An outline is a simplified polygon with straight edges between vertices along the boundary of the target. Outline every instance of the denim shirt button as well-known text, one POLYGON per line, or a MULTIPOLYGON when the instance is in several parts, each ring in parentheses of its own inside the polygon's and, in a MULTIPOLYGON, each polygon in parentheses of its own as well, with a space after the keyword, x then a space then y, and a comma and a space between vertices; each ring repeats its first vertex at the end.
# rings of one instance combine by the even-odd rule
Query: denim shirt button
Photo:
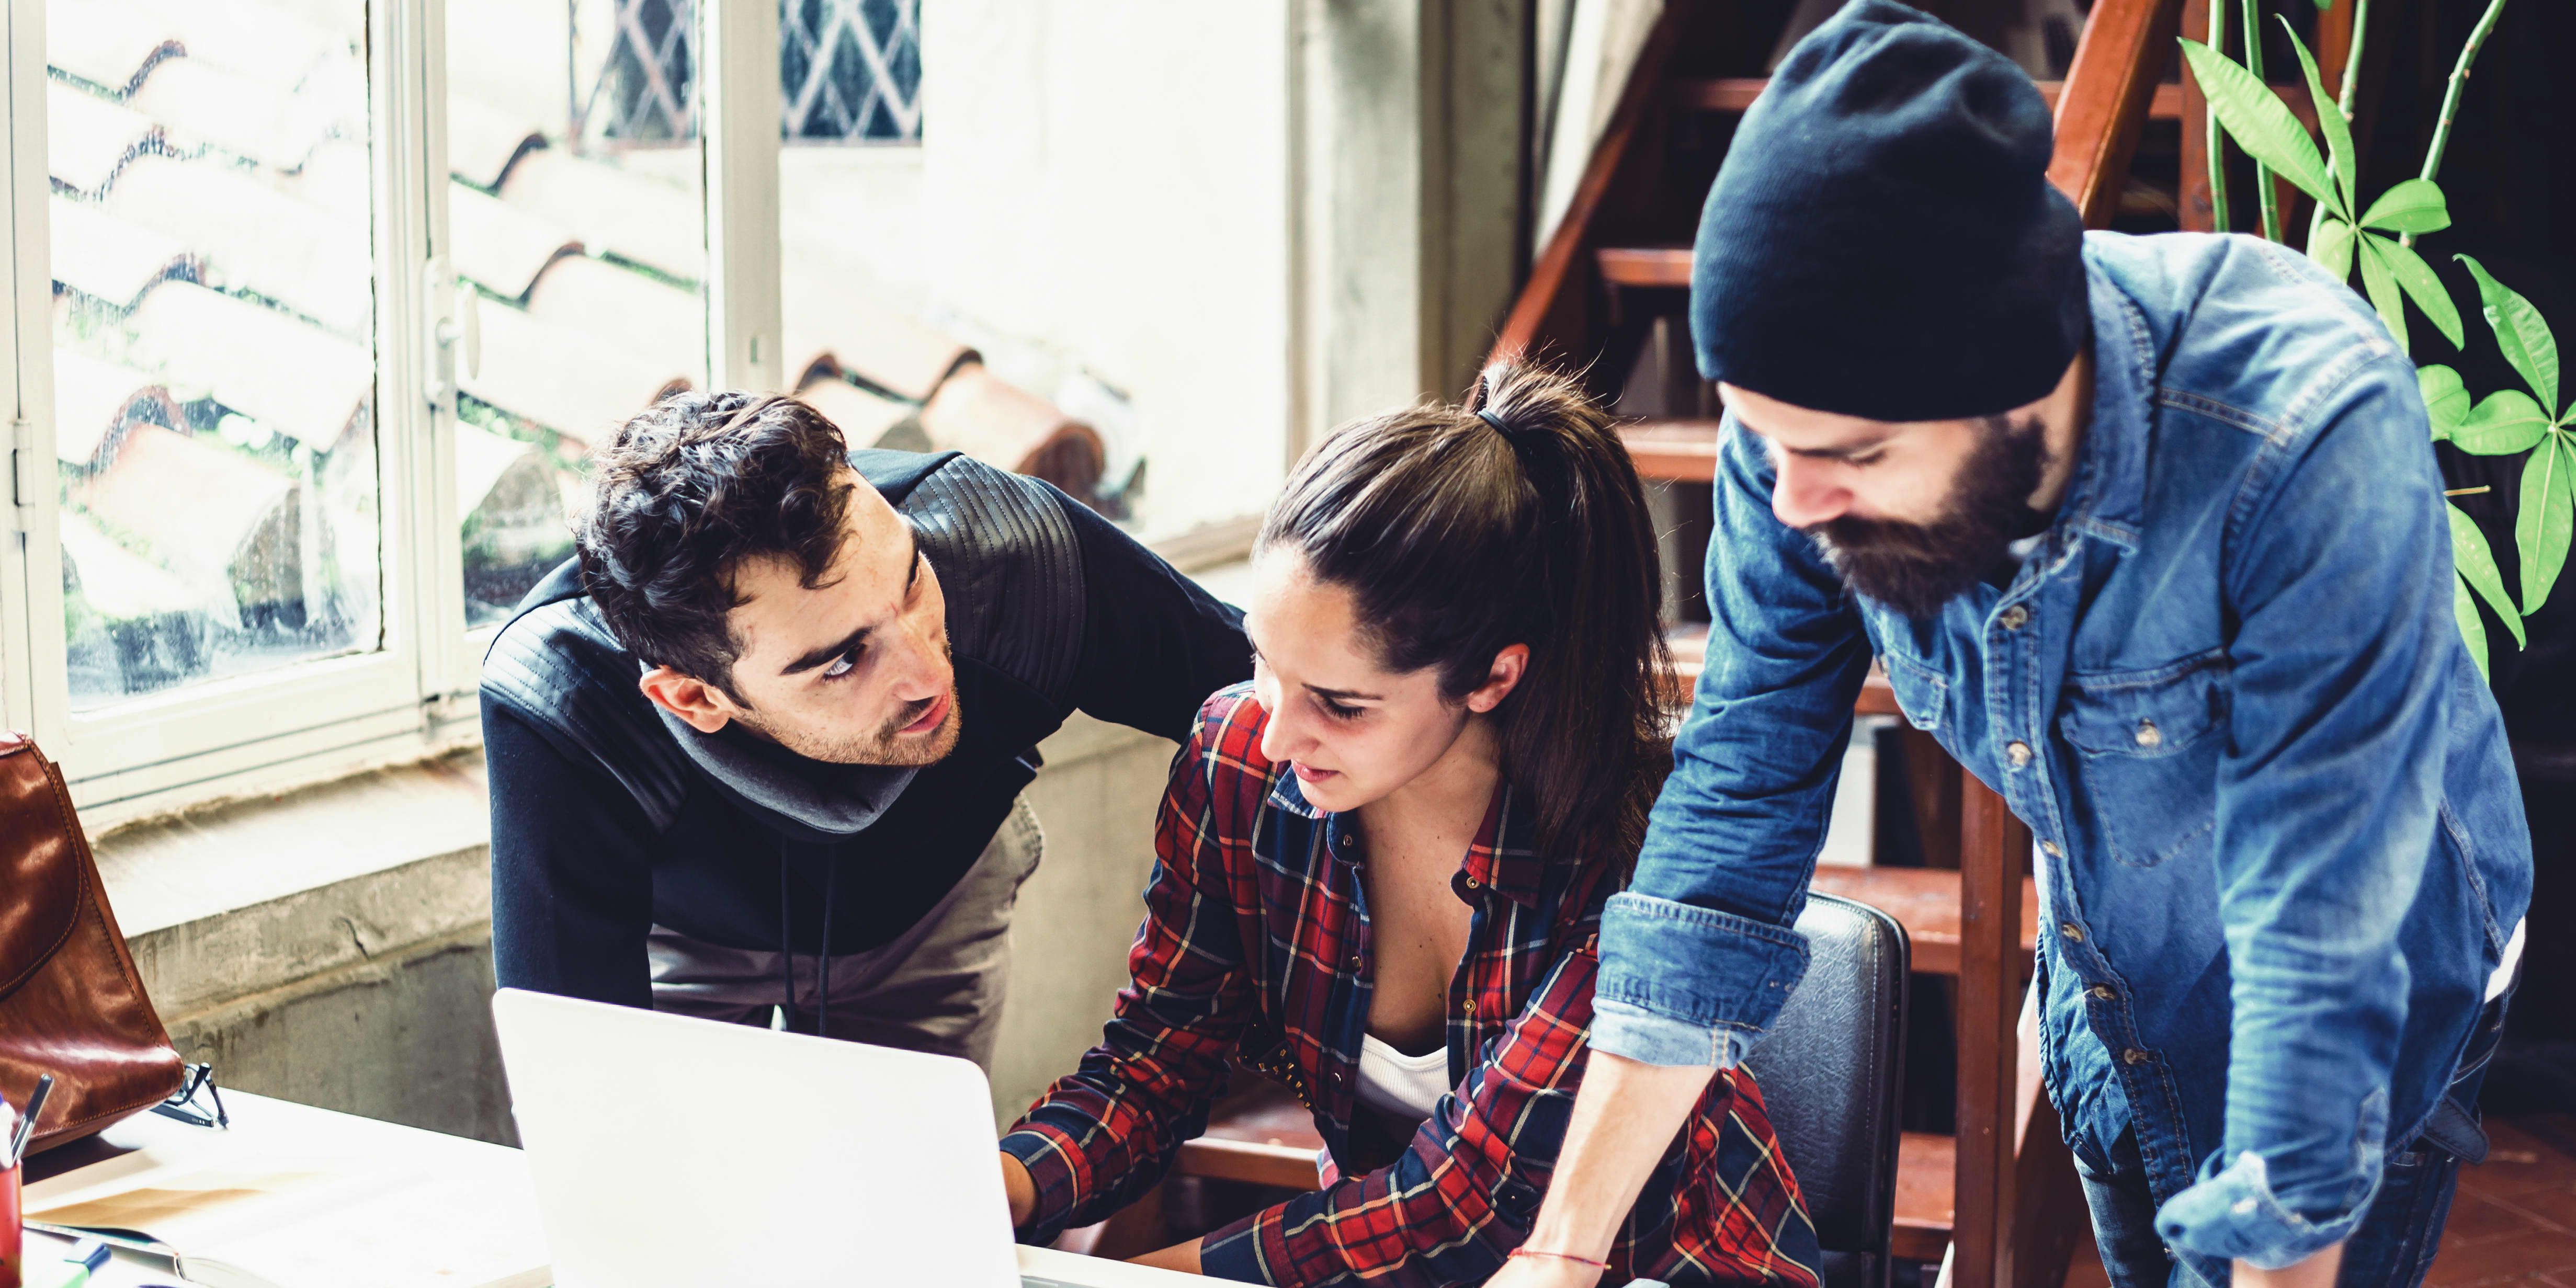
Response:
POLYGON ((2027 765, 2032 758, 2032 750, 2027 743, 2017 740, 2008 743, 2005 749, 2007 758, 2012 767, 2018 768, 2027 765))
POLYGON ((2117 995, 2115 989, 2107 985, 2095 985, 2089 991, 2094 998, 2106 1001, 2115 1000, 2117 995))
POLYGON ((2041 841, 2039 847, 2044 854, 2051 858, 2062 857, 2063 853, 2062 848, 2052 841, 2041 841))
POLYGON ((2069 941, 2079 943, 2084 942, 2085 934, 2082 928, 2075 923, 2070 921, 2061 923, 2060 930, 2062 936, 2069 941))
POLYGON ((2145 1062, 2149 1057, 2147 1053, 2137 1048, 2128 1048, 2122 1052, 2121 1057, 2125 1064, 2136 1065, 2145 1062))
POLYGON ((2159 746, 2162 740, 2161 734, 2151 719, 2142 719, 2135 734, 2135 741, 2140 747, 2151 748, 2159 746))
POLYGON ((2017 630, 2025 624, 2029 617, 2028 609, 2017 604, 2004 609, 1998 618, 1999 624, 2007 630, 2017 630))

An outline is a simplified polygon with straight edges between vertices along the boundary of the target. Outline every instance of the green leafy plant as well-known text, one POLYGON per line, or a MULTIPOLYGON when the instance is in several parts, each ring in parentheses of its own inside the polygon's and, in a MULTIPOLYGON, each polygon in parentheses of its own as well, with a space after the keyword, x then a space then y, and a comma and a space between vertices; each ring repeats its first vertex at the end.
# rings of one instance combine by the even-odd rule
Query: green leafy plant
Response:
MULTIPOLYGON (((2221 132, 2256 161, 2265 236, 2279 237, 2269 175, 2277 174, 2315 201, 2306 254, 2327 271, 2347 283, 2358 268, 2364 293, 2402 351, 2411 352, 2406 307, 2410 301, 2455 350, 2466 346, 2462 319, 2436 272, 2413 248, 2414 238, 2450 227, 2447 203, 2436 179, 2471 64, 2495 25, 2506 0, 2491 0, 2455 65, 2421 174, 2389 187, 2365 206, 2356 191, 2357 156, 2350 128, 2362 41, 2367 33, 2367 0, 2361 0, 2339 101, 2326 95, 2312 54, 2282 19, 2301 65, 2325 150, 2260 77, 2255 3, 2246 0, 2250 70, 2211 45, 2183 39, 2183 53, 2210 106, 2212 199, 2223 207, 2221 132)), ((2576 519, 2576 407, 2560 409, 2558 356, 2549 326, 2527 299, 2498 282, 2474 258, 2459 256, 2479 287, 2483 313, 2503 355, 2528 387, 2473 400, 2456 370, 2435 363, 2418 367, 2418 380, 2436 440, 2477 455, 2531 454, 2525 463, 2515 535, 2521 602, 2506 593, 2500 567, 2481 529, 2455 504, 2448 508, 2455 568, 2455 619, 2483 673, 2490 649, 2475 603, 2484 599, 2520 647, 2528 641, 2521 619, 2540 609, 2565 564, 2576 519)), ((2223 43, 2218 4, 2212 4, 2212 41, 2223 43)))

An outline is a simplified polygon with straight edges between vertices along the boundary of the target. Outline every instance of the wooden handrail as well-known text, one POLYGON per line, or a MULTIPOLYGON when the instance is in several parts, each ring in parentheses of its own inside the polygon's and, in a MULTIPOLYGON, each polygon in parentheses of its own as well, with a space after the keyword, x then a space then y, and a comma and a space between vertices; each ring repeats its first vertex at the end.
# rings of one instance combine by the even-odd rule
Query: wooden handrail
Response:
MULTIPOLYGON (((1676 83, 1674 99, 1680 107, 1717 112, 1743 112, 1768 86, 1768 78, 1749 77, 1685 80, 1676 83)), ((2148 109, 2148 120, 2182 120, 2193 109, 2184 83, 2159 83, 2154 86, 2148 109)), ((2308 90, 2302 85, 2275 83, 2270 87, 2301 122, 2314 131, 2316 121, 2308 90)), ((2033 82, 2053 112, 2062 101, 2064 81, 2040 80, 2033 82)), ((2189 14, 2207 0, 2186 0, 2186 22, 2192 21, 2189 14)), ((2186 34, 2205 29, 2205 16, 2199 28, 2185 27, 2186 34)))
POLYGON ((2162 71, 2179 30, 2181 0, 2097 0, 2082 32, 2056 111, 2056 143, 2048 178, 2073 201, 2087 228, 2106 228, 2118 208, 2119 196, 2162 71))

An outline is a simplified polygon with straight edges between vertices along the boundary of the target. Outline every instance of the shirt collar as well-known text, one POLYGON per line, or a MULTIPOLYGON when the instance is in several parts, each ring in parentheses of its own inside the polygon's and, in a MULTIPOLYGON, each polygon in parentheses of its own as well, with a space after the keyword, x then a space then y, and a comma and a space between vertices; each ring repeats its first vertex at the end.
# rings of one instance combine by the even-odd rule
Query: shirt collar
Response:
MULTIPOLYGON (((1527 794, 1500 782, 1474 839, 1470 844, 1452 884, 1466 898, 1478 887, 1490 888, 1524 906, 1537 906, 1547 861, 1534 850, 1535 822, 1527 794)), ((1297 778, 1284 762, 1274 767, 1268 803, 1284 812, 1323 823, 1327 852, 1345 863, 1359 862, 1353 830, 1342 825, 1342 815, 1325 812, 1307 801, 1297 778)))
POLYGON ((2093 536, 2133 551, 2139 545, 2145 471, 2144 454, 2154 393, 2155 351, 2146 317, 2137 304, 2088 253, 2086 260, 2088 298, 2092 317, 2092 397, 2075 473, 2057 524, 2073 535, 2093 536))

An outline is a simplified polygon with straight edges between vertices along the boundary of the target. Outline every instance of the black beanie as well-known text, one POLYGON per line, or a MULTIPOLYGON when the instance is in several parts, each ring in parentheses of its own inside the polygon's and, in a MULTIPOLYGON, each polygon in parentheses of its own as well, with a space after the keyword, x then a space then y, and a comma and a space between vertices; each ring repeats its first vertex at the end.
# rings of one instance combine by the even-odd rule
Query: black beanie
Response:
POLYGON ((1705 205, 1694 251, 1691 320, 1701 374, 1801 407, 1888 421, 1955 419, 2000 413, 2045 397, 2078 352, 2089 324, 2078 212, 2044 177, 2053 151, 2051 113, 2029 77, 2008 59, 1927 15, 1889 0, 1855 0, 1795 46, 1742 120, 1705 205))

